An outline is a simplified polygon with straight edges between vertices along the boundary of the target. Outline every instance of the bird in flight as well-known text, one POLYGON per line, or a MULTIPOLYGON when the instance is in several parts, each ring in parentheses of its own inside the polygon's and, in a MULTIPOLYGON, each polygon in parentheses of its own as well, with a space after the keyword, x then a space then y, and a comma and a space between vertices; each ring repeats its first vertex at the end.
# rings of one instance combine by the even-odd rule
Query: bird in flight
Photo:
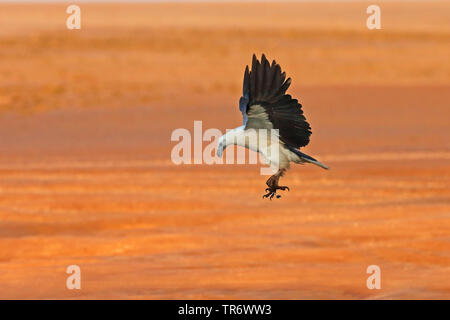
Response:
POLYGON ((286 93, 291 83, 291 78, 286 79, 286 74, 281 69, 280 65, 274 61, 270 64, 263 53, 260 61, 253 55, 251 71, 246 66, 243 82, 243 94, 239 101, 239 108, 243 116, 243 125, 229 131, 218 140, 217 154, 220 158, 228 145, 238 145, 259 153, 271 167, 274 173, 266 182, 267 188, 263 198, 281 197, 276 190, 289 190, 289 186, 279 186, 279 180, 290 167, 290 162, 301 164, 306 163, 311 163, 328 170, 328 167, 310 156, 299 151, 299 148, 307 145, 310 139, 311 129, 303 113, 301 104, 286 93), (255 132, 258 139, 254 139, 255 132))

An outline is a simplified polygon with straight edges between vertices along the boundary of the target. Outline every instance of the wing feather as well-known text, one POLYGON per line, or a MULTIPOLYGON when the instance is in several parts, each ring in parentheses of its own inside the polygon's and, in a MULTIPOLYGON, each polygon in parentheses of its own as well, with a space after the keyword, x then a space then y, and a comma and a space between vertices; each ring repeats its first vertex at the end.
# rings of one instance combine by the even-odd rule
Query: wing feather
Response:
POLYGON ((245 128, 263 129, 269 129, 273 128, 279 130, 280 138, 284 143, 296 148, 306 146, 309 142, 309 138, 311 134, 311 129, 309 124, 303 114, 302 106, 298 101, 286 93, 291 83, 291 78, 286 78, 285 72, 282 72, 281 67, 274 60, 271 65, 263 53, 260 63, 254 54, 253 56, 251 72, 247 65, 244 75, 243 95, 240 101, 240 108, 244 117, 245 128))

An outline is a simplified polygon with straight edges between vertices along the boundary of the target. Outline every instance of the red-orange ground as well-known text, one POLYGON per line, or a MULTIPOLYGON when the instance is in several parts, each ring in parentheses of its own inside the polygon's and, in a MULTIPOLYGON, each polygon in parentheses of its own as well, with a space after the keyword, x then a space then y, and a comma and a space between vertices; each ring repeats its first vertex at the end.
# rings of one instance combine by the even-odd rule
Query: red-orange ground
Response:
POLYGON ((450 47, 449 4, 444 2, 382 3, 382 30, 368 31, 365 26, 365 3, 225 4, 82 5, 82 30, 65 30, 65 5, 0 5, 0 268, 0 298, 248 298, 252 299, 363 298, 450 298, 450 140, 449 123, 450 47), (193 129, 193 120, 203 120, 203 127, 224 129, 238 126, 241 121, 237 106, 243 70, 254 52, 276 59, 294 80, 289 92, 300 100, 313 130, 311 144, 304 150, 330 166, 329 172, 313 166, 294 166, 282 180, 292 190, 273 202, 261 200, 267 177, 259 175, 258 166, 174 166, 170 160, 170 133, 177 128, 193 129), (78 264, 82 271, 82 290, 66 290, 66 266, 78 264), (382 290, 366 289, 366 267, 379 264, 382 276, 382 290))

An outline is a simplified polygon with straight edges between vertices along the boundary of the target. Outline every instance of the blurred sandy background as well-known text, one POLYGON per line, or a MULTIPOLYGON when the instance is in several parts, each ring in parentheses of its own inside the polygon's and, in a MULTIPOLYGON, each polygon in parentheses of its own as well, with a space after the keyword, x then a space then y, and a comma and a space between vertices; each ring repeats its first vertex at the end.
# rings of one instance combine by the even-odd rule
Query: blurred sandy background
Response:
POLYGON ((311 3, 81 4, 82 30, 66 30, 66 4, 0 4, 0 298, 247 298, 251 299, 366 298, 450 298, 450 59, 450 3, 445 1, 401 2, 380 2, 382 30, 366 29, 366 2, 311 3), (193 120, 203 120, 203 128, 234 128, 242 122, 237 106, 244 67, 249 64, 253 53, 277 60, 293 81, 289 92, 301 101, 313 131, 311 144, 304 150, 332 167, 328 172, 312 166, 295 166, 282 181, 292 189, 275 202, 262 201, 265 178, 256 166, 175 166, 170 162, 171 132, 177 128, 193 129, 193 120), (82 269, 82 291, 67 290, 65 268, 74 263, 82 269), (366 289, 366 267, 373 264, 381 266, 382 290, 366 289))

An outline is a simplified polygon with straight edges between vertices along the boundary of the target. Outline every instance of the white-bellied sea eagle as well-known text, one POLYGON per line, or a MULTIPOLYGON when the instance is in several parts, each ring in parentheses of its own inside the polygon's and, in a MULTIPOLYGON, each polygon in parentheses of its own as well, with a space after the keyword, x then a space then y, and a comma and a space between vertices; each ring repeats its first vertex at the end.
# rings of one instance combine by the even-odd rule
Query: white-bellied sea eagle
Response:
POLYGON ((288 186, 281 186, 277 183, 290 166, 290 162, 299 163, 312 163, 325 169, 329 168, 310 156, 300 152, 299 148, 307 145, 310 139, 311 129, 303 113, 301 104, 285 92, 291 84, 291 79, 286 77, 280 66, 274 60, 271 65, 263 53, 260 61, 253 55, 251 72, 246 66, 243 83, 243 94, 239 102, 239 108, 243 116, 243 125, 229 131, 219 139, 217 150, 217 156, 221 157, 223 152, 228 145, 238 145, 260 153, 275 173, 266 181, 268 187, 263 197, 272 199, 275 195, 278 199, 281 196, 276 194, 277 190, 289 190, 288 186), (256 133, 258 139, 253 139, 256 133))

